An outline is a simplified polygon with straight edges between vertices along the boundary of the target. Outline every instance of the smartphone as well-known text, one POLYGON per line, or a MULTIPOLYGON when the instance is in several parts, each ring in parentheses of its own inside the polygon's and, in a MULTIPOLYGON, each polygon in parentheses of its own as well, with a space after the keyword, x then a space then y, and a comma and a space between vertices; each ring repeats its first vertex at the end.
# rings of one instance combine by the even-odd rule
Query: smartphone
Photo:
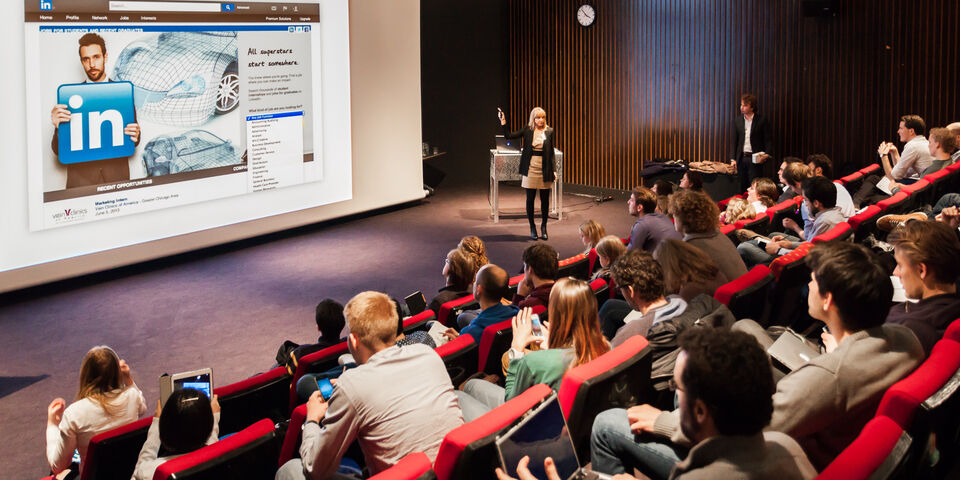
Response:
POLYGON ((316 379, 317 383, 321 396, 324 401, 328 401, 332 395, 333 391, 333 385, 329 378, 320 378, 316 379))
POLYGON ((757 238, 758 244, 761 248, 766 249, 769 242, 769 240, 761 238, 757 238))
POLYGON ((540 320, 538 314, 532 314, 531 318, 532 326, 532 331, 534 335, 538 337, 542 337, 542 329, 540 320))

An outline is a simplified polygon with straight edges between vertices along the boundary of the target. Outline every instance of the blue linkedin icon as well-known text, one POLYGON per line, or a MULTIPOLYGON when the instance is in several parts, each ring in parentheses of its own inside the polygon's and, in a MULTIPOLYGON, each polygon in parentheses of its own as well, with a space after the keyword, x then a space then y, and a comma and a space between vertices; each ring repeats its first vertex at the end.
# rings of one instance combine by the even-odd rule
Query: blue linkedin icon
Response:
POLYGON ((67 105, 71 115, 70 121, 59 125, 59 161, 63 164, 70 164, 122 157, 129 157, 134 153, 136 146, 129 136, 123 134, 124 127, 128 124, 136 122, 133 97, 133 85, 129 82, 105 82, 62 85, 58 88, 58 103, 67 105))

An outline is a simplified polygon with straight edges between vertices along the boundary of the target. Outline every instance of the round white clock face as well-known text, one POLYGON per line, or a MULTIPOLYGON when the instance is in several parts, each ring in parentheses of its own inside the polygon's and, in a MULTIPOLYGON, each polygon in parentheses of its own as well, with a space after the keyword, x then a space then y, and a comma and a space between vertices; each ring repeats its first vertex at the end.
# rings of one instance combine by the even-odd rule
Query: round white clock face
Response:
POLYGON ((590 4, 585 4, 578 8, 577 14, 577 18, 579 23, 584 27, 592 25, 595 21, 596 15, 595 9, 590 4))

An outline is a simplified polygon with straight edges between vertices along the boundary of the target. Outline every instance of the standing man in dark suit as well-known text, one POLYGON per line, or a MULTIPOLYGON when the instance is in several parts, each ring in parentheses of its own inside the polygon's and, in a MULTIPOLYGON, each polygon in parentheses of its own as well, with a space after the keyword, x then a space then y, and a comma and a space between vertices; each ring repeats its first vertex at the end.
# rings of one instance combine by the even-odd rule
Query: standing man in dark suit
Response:
POLYGON ((772 142, 769 122, 765 117, 757 113, 757 96, 748 93, 741 96, 740 110, 741 115, 735 118, 735 136, 734 149, 731 155, 731 162, 737 169, 740 181, 740 191, 745 192, 754 178, 762 176, 764 163, 771 157, 772 142))

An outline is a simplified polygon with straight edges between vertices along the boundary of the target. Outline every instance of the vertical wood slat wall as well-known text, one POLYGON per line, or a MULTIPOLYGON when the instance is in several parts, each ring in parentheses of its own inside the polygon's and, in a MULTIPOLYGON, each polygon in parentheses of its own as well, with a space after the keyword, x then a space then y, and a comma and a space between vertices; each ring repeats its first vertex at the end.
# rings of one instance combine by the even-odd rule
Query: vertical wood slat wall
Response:
POLYGON ((955 0, 847 0, 834 2, 840 10, 832 17, 803 17, 800 0, 592 0, 598 16, 592 27, 580 27, 575 17, 582 0, 509 0, 509 124, 512 129, 526 124, 531 107, 543 106, 556 133, 557 145, 565 154, 565 182, 626 190, 641 182, 639 172, 645 161, 667 159, 726 161, 733 147, 732 119, 738 114, 739 94, 751 91, 759 96, 760 111, 772 121, 776 156, 827 153, 842 174, 873 161, 879 141, 895 141, 898 117, 913 112, 926 118, 929 128, 960 120, 960 3, 955 0))

